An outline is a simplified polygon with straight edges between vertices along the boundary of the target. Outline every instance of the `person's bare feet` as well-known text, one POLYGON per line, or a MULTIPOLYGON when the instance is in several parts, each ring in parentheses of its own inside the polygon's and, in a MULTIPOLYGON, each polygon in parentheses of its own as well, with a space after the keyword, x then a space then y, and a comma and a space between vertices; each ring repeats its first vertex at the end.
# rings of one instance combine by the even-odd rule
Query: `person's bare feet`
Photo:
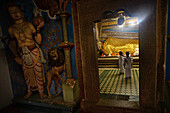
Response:
POLYGON ((32 92, 28 92, 24 97, 25 99, 29 98, 32 94, 32 92))
POLYGON ((40 93, 40 97, 43 98, 45 98, 47 95, 44 93, 40 93))

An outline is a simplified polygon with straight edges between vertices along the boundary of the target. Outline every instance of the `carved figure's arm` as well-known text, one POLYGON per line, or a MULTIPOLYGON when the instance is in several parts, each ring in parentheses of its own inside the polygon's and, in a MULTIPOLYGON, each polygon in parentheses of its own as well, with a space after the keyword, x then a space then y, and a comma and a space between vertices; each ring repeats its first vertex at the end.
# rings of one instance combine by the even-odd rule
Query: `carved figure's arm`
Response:
POLYGON ((40 28, 35 29, 35 28, 30 22, 30 28, 31 28, 34 35, 35 41, 38 42, 36 43, 40 45, 42 41, 42 36, 41 35, 40 28))
POLYGON ((17 45, 14 37, 12 33, 12 29, 11 26, 8 30, 9 33, 11 38, 9 42, 9 48, 15 57, 16 57, 20 56, 17 54, 17 45))
POLYGON ((9 48, 15 57, 16 58, 14 58, 17 63, 21 65, 22 63, 22 62, 18 54, 17 49, 17 45, 14 37, 12 31, 13 29, 11 27, 8 29, 9 35, 10 33, 11 38, 9 42, 9 48))

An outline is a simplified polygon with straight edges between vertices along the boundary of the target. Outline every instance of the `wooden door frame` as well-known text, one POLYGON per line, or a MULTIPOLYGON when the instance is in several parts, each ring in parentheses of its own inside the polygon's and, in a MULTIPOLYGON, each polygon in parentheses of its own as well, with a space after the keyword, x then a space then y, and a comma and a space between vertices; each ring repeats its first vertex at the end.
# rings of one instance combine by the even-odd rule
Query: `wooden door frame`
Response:
MULTIPOLYGON (((129 112, 156 112, 158 105, 158 103, 163 101, 164 90, 165 70, 164 66, 166 58, 165 57, 166 44, 165 43, 166 34, 167 14, 167 0, 144 0, 136 1, 138 0, 133 0, 133 7, 129 7, 132 3, 126 1, 120 0, 116 1, 110 0, 103 0, 106 2, 101 2, 102 0, 72 0, 72 7, 73 25, 75 42, 76 56, 77 67, 80 89, 80 95, 83 100, 83 104, 86 110, 91 111, 108 111, 117 110, 117 113, 126 111, 129 112), (140 99, 139 103, 141 105, 137 108, 129 108, 125 106, 121 107, 111 106, 107 106, 97 104, 100 100, 100 93, 99 85, 97 60, 95 41, 93 34, 92 25, 93 21, 98 20, 102 13, 107 10, 114 11, 118 9, 117 5, 112 5, 106 6, 109 2, 113 4, 119 4, 120 2, 120 7, 128 10, 130 14, 139 16, 143 15, 139 18, 143 18, 142 22, 139 26, 140 48, 140 70, 139 72, 140 76, 139 80, 140 82, 139 86, 140 92, 140 99), (149 13, 145 19, 143 16, 145 13, 149 13), (101 3, 102 3, 102 7, 99 7, 101 3), (136 14, 134 10, 138 10, 136 14), (97 12, 98 9, 102 12, 97 12), (150 12, 146 12, 149 10, 150 12), (92 15, 95 14, 95 16, 92 15)), ((134 103, 130 103, 133 105, 134 103)))

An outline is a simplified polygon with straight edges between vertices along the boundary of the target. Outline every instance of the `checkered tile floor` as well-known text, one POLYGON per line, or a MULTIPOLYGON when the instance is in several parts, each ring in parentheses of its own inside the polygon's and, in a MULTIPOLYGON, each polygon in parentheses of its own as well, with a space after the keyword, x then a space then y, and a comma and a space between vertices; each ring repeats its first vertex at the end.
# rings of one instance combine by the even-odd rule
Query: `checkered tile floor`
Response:
POLYGON ((100 89, 100 93, 103 94, 113 94, 120 95, 139 96, 139 68, 134 68, 130 71, 132 72, 131 78, 126 79, 124 74, 120 75, 119 74, 119 69, 117 68, 99 68, 99 75, 100 89))

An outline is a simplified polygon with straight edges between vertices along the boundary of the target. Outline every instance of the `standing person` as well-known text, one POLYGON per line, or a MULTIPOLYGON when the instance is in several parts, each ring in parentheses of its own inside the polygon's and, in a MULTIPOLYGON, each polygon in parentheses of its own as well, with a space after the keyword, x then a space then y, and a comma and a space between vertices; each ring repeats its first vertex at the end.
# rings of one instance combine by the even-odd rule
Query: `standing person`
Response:
POLYGON ((132 68, 131 64, 133 60, 129 55, 129 52, 126 52, 126 58, 124 60, 125 72, 126 78, 131 78, 131 68, 132 68))
POLYGON ((41 45, 42 38, 40 32, 40 27, 41 29, 44 25, 44 21, 40 22, 36 29, 34 28, 33 24, 25 20, 24 17, 23 13, 18 5, 13 4, 13 5, 8 6, 8 10, 10 15, 14 21, 14 23, 13 25, 9 27, 8 31, 11 37, 11 41, 10 42, 9 47, 14 55, 15 57, 15 61, 22 66, 24 72, 24 76, 26 83, 27 87, 27 91, 28 91, 24 98, 28 98, 32 95, 32 91, 34 91, 38 90, 40 94, 41 99, 42 98, 46 97, 46 94, 44 94, 44 75, 43 64, 41 63, 45 63, 45 59, 44 58, 41 50, 39 47, 40 43, 41 45), (15 39, 16 39, 18 47, 15 49, 16 43, 15 44, 15 39), (17 53, 17 49, 20 55, 20 57, 17 53), (34 36, 34 40, 33 38, 34 36))
POLYGON ((124 74, 124 70, 123 61, 124 63, 123 52, 121 50, 119 53, 120 57, 119 55, 119 60, 118 64, 119 62, 119 67, 120 71, 119 75, 124 74))

